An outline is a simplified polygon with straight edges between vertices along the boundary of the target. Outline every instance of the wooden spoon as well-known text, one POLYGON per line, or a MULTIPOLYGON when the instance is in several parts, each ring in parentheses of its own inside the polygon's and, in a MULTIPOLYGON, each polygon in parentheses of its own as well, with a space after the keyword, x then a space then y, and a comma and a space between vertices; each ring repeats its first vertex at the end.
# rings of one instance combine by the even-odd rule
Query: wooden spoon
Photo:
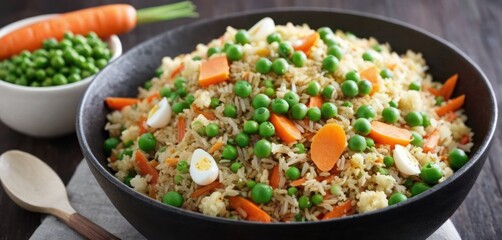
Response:
POLYGON ((0 179, 6 192, 14 202, 25 209, 36 212, 51 214, 57 217, 67 224, 73 229, 87 238, 92 239, 120 239, 76 212, 71 206, 68 199, 65 186, 62 181, 54 171, 45 163, 33 155, 17 150, 12 150, 4 153, 0 156, 0 179))

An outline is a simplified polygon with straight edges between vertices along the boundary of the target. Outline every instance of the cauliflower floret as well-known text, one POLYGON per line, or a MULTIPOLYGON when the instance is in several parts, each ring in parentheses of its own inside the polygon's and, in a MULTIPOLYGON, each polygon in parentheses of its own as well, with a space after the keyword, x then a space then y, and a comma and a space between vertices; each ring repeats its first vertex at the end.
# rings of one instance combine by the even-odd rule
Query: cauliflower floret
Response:
POLYGON ((137 175, 129 181, 134 190, 138 192, 145 193, 147 192, 147 188, 148 184, 147 179, 144 177, 139 176, 141 175, 137 175))
POLYGON ((138 137, 139 133, 139 127, 135 125, 133 125, 121 132, 121 137, 122 142, 133 141, 138 137))
POLYGON ((408 111, 421 111, 424 104, 423 105, 422 99, 418 91, 407 91, 403 93, 402 92, 401 98, 399 101, 399 107, 401 110, 408 111))
POLYGON ((196 106, 201 109, 206 108, 210 106, 211 98, 209 92, 205 90, 197 90, 194 95, 195 96, 195 100, 194 102, 195 106, 196 106))
POLYGON ((360 198, 358 204, 357 202, 358 211, 361 213, 367 212, 375 210, 386 207, 388 206, 388 202, 385 193, 381 191, 365 191, 360 194, 360 198))
POLYGON ((216 216, 221 216, 225 214, 226 212, 225 202, 223 200, 223 195, 219 192, 213 192, 212 194, 203 198, 200 203, 199 208, 205 215, 216 216))
POLYGON ((381 191, 387 193, 391 193, 396 181, 392 176, 378 174, 378 175, 373 176, 373 180, 377 185, 376 184, 376 189, 377 191, 381 191))

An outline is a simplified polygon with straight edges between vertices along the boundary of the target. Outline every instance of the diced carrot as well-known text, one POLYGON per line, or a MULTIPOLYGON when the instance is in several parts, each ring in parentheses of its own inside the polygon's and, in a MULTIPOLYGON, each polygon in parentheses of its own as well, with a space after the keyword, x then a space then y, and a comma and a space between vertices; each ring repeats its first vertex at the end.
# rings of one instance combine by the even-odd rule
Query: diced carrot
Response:
POLYGON ((176 166, 179 160, 179 158, 166 158, 164 161, 165 164, 171 167, 176 166))
POLYGON ((330 183, 334 178, 334 175, 330 175, 328 176, 319 176, 317 179, 319 182, 326 181, 326 183, 330 183))
POLYGON ((177 76, 181 73, 181 70, 182 72, 184 68, 184 64, 180 64, 178 67, 173 70, 173 72, 171 72, 170 76, 170 80, 174 79, 177 76))
MULTIPOLYGON (((303 137, 309 141, 311 141, 311 140, 315 135, 315 133, 313 132, 304 132, 302 135, 303 137)), ((306 119, 304 120, 306 125, 308 125, 308 121, 310 120, 306 119)))
POLYGON ((150 165, 155 168, 158 166, 159 162, 155 160, 153 160, 149 162, 150 165))
POLYGON ((313 33, 300 39, 293 44, 293 46, 294 50, 299 51, 301 51, 308 55, 310 51, 310 50, 319 39, 320 37, 318 33, 316 32, 313 33))
POLYGON ((371 130, 368 136, 373 139, 376 143, 383 144, 387 144, 393 147, 397 144, 404 146, 408 145, 412 141, 412 136, 409 130, 391 125, 382 122, 376 121, 371 121, 371 130))
POLYGON ((212 154, 213 153, 216 151, 217 151, 223 147, 224 145, 224 143, 220 141, 217 141, 208 151, 208 153, 212 154))
POLYGON ((327 213, 323 216, 322 220, 337 218, 344 216, 350 213, 353 207, 352 205, 352 201, 350 200, 348 200, 340 205, 334 206, 333 210, 327 213))
POLYGON ((428 90, 432 95, 437 96, 441 96, 441 90, 437 90, 437 89, 430 87, 432 88, 428 88, 428 90))
POLYGON ((331 170, 336 163, 346 147, 347 143, 345 132, 341 126, 335 123, 330 123, 325 125, 320 129, 318 131, 312 139, 311 150, 311 157, 315 165, 322 171, 327 171, 331 170))
POLYGON ((442 95, 445 101, 446 101, 450 99, 452 95, 457 82, 458 76, 458 74, 454 74, 454 75, 447 79, 440 91, 441 97, 442 95))
POLYGON ((371 92, 370 95, 371 95, 379 91, 380 88, 378 79, 379 71, 377 67, 373 66, 364 70, 360 73, 361 79, 365 79, 371 82, 373 87, 371 92))
POLYGON ((279 187, 280 177, 280 170, 279 165, 276 165, 271 169, 269 179, 269 183, 272 188, 277 188, 279 187))
POLYGON ((138 135, 142 135, 142 134, 147 132, 146 122, 146 118, 144 117, 143 117, 138 121, 137 125, 139 129, 138 135))
POLYGON ((319 94, 318 96, 314 96, 310 97, 307 106, 309 108, 316 107, 320 109, 321 109, 323 102, 323 100, 321 96, 319 94))
POLYGON ((155 184, 150 184, 150 188, 148 194, 150 198, 155 199, 156 199, 156 196, 157 188, 155 184))
POLYGON ((270 122, 274 125, 276 133, 279 137, 283 141, 287 144, 289 144, 298 140, 302 138, 301 133, 298 129, 293 122, 286 117, 281 115, 277 115, 273 113, 271 113, 270 118, 270 122))
POLYGON ((462 136, 462 137, 459 142, 460 144, 464 145, 468 143, 469 143, 470 139, 469 135, 466 135, 462 136))
POLYGON ((185 118, 183 117, 179 117, 178 120, 177 129, 178 127, 178 142, 181 142, 183 139, 185 135, 186 129, 185 118))
POLYGON ((110 161, 111 163, 112 161, 112 163, 118 160, 118 157, 114 154, 113 154, 109 157, 110 161))
POLYGON ((458 117, 456 113, 454 112, 449 112, 444 115, 444 119, 449 122, 452 122, 458 117))
POLYGON ((395 63, 389 63, 388 65, 387 63, 387 68, 390 70, 394 70, 394 68, 398 65, 395 63))
POLYGON ((271 222, 271 217, 266 212, 261 209, 256 205, 247 199, 239 196, 229 197, 229 205, 233 208, 244 218, 251 221, 264 222, 266 223, 271 222))
POLYGON ((191 198, 196 198, 205 195, 218 188, 220 188, 224 186, 223 184, 218 181, 215 181, 207 185, 201 187, 196 190, 191 194, 191 198))
POLYGON ((155 99, 160 99, 161 97, 160 93, 158 92, 156 92, 146 98, 146 101, 149 103, 153 101, 155 99))
POLYGON ((199 78, 199 83, 202 87, 206 87, 211 85, 220 83, 227 80, 229 75, 229 66, 227 58, 226 55, 218 56, 201 63, 199 78))
POLYGON ((295 186, 293 187, 301 186, 305 181, 306 183, 306 179, 307 178, 304 177, 300 178, 291 182, 290 181, 290 186, 295 186))
POLYGON ((150 184, 156 184, 159 176, 158 172, 154 167, 150 165, 148 159, 142 154, 140 150, 135 151, 135 162, 139 169, 142 176, 149 175, 151 176, 150 184))
POLYGON ((438 129, 435 129, 425 140, 424 144, 422 146, 423 152, 428 153, 433 151, 437 146, 439 141, 440 133, 438 129))
POLYGON ((139 103, 139 99, 134 98, 130 98, 112 97, 107 97, 105 100, 106 103, 108 107, 109 108, 113 110, 120 110, 125 107, 131 105, 133 105, 139 103))
POLYGON ((192 105, 192 108, 195 113, 202 114, 205 118, 209 120, 213 120, 217 118, 216 117, 214 113, 215 112, 209 111, 208 111, 200 109, 194 105, 192 105))
POLYGON ((452 112, 456 111, 461 108, 464 103, 465 99, 465 95, 462 95, 458 97, 450 100, 444 105, 436 109, 436 113, 440 116, 443 116, 450 112, 452 112))

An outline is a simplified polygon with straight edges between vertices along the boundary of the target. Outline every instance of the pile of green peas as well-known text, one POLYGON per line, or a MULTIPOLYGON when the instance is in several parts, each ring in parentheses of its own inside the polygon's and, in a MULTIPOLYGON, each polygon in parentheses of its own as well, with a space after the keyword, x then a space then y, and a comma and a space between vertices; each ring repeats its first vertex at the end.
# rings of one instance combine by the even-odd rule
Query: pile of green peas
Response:
POLYGON ((25 51, 9 59, 0 62, 0 79, 13 84, 25 86, 38 87, 58 86, 76 82, 95 74, 107 65, 112 55, 112 53, 105 42, 100 39, 93 31, 85 36, 79 35, 75 35, 68 31, 60 42, 53 38, 45 40, 42 44, 43 48, 31 52, 25 51))

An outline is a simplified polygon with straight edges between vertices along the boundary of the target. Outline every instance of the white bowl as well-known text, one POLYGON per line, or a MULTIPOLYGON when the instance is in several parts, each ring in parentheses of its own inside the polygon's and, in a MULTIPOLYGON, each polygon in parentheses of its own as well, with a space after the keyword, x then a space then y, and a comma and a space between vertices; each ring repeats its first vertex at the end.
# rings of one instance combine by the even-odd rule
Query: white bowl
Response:
MULTIPOLYGON (((24 134, 37 137, 53 137, 68 134, 75 131, 75 120, 77 107, 80 100, 94 76, 94 75, 74 83, 59 86, 43 87, 33 87, 17 85, 0 80, 0 120, 8 126, 13 129, 24 134)), ((37 16, 21 20, 10 24, 0 29, 0 37, 14 30, 41 20, 53 17, 57 14, 50 14, 37 16)), ((118 37, 114 34, 106 41, 112 53, 111 61, 122 55, 122 46, 118 37)))

